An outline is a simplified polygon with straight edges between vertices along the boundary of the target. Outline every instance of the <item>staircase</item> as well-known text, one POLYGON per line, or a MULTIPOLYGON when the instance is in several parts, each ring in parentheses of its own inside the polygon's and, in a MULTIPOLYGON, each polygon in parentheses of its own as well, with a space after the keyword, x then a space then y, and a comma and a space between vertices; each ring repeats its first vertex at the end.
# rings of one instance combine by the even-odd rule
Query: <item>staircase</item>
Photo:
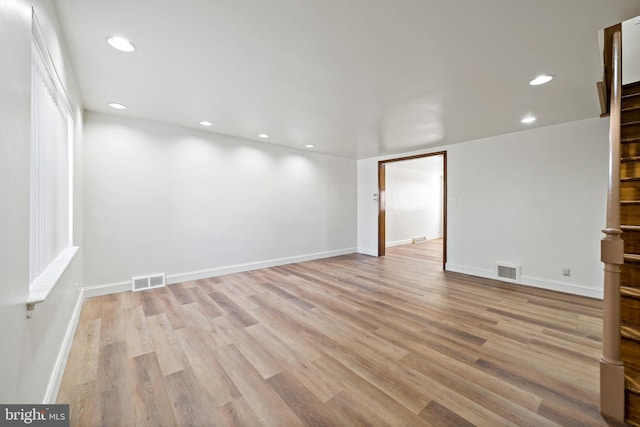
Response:
POLYGON ((621 349, 625 372, 625 419, 629 424, 640 427, 640 81, 622 87, 621 138, 620 188, 621 204, 620 217, 622 236, 624 243, 624 262, 621 275, 621 349))

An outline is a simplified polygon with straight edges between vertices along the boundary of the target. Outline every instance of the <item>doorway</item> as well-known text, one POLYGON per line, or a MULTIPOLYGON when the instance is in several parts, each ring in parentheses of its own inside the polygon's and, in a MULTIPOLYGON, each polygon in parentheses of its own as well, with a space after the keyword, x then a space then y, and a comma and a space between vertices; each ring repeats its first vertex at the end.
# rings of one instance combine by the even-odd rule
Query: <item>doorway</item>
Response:
POLYGON ((447 162, 446 151, 441 151, 432 153, 384 160, 378 162, 378 190, 379 198, 378 233, 378 256, 385 256, 387 240, 387 215, 386 204, 387 168, 388 164, 410 160, 433 158, 440 156, 442 160, 442 181, 441 185, 442 203, 442 269, 446 270, 447 250, 447 162))

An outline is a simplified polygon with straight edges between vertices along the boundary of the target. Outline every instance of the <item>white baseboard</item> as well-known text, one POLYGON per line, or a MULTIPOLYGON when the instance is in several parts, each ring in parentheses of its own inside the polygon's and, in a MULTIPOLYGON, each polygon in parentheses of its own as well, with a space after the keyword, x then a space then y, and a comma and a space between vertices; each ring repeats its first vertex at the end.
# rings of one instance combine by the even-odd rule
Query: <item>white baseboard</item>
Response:
POLYGON ((172 284, 231 274, 295 263, 308 261, 350 254, 356 252, 356 248, 347 248, 345 249, 315 253, 297 256, 281 258, 251 263, 246 263, 229 266, 184 273, 174 274, 166 274, 166 280, 167 284, 172 284))
MULTIPOLYGON (((409 244, 413 243, 413 238, 408 238, 410 239, 405 239, 389 242, 388 240, 385 244, 385 247, 390 247, 409 244)), ((426 241, 434 240, 443 238, 443 235, 435 234, 431 235, 426 235, 425 237, 426 241)))
MULTIPOLYGON (((315 253, 269 260, 261 261, 253 263, 247 263, 183 273, 171 274, 167 274, 165 277, 167 285, 225 275, 295 263, 309 261, 355 253, 357 248, 348 248, 338 250, 315 253)), ((86 298, 122 292, 131 291, 131 281, 125 281, 115 283, 90 286, 84 288, 84 293, 86 298)))
POLYGON ((552 290, 560 292, 594 298, 603 300, 603 289, 598 289, 590 288, 577 284, 538 278, 527 276, 521 276, 521 280, 523 285, 535 287, 552 290))
POLYGON ((410 244, 414 241, 411 239, 404 239, 402 240, 394 241, 385 243, 385 247, 390 247, 402 245, 410 244))
POLYGON ((376 248, 358 248, 357 251, 357 253, 366 255, 378 257, 378 249, 376 248))
POLYGON ((78 295, 74 310, 66 330, 64 338, 55 363, 54 368, 49 381, 42 404, 54 404, 56 400, 63 376, 64 372, 71 348, 78 323, 85 296, 83 288, 78 295))
MULTIPOLYGON (((517 285, 521 285, 539 288, 592 298, 603 299, 603 290, 585 287, 578 284, 543 279, 522 275, 519 282, 508 281, 507 283, 512 283, 517 285)), ((482 269, 471 267, 456 265, 447 262, 446 270, 490 279, 499 280, 494 270, 482 269)))
POLYGON ((131 281, 124 281, 126 282, 121 282, 106 284, 97 285, 84 287, 84 294, 85 298, 88 298, 116 293, 131 291, 132 287, 131 281))
POLYGON ((494 270, 488 270, 471 267, 457 265, 446 262, 446 270, 448 271, 461 273, 480 277, 492 279, 496 279, 494 270))

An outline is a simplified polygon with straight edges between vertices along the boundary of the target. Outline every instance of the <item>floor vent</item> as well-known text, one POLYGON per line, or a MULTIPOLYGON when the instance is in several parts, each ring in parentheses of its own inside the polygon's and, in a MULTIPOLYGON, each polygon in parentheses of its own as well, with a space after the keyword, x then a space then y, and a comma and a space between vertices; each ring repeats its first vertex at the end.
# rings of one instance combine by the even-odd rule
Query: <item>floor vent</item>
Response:
POLYGON ((416 236, 418 237, 413 237, 412 240, 414 244, 416 243, 420 243, 428 241, 427 240, 425 236, 416 236))
POLYGON ((155 288, 164 287, 165 285, 165 274, 155 274, 157 275, 146 276, 132 277, 132 291, 138 291, 155 288))
POLYGON ((497 279, 515 282, 518 282, 520 279, 520 267, 519 265, 504 263, 497 263, 497 279))

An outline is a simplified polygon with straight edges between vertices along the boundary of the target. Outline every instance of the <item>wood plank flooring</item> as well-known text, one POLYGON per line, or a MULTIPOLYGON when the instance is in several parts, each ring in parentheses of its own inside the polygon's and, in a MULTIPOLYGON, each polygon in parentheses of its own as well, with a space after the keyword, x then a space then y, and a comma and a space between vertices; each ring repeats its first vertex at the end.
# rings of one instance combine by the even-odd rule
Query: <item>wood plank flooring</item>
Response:
POLYGON ((525 425, 606 426, 598 411, 601 301, 441 271, 441 240, 424 243, 390 248, 383 259, 356 254, 173 285, 161 289, 91 298, 85 302, 57 401, 70 404, 72 426, 360 426, 472 426, 525 425))

